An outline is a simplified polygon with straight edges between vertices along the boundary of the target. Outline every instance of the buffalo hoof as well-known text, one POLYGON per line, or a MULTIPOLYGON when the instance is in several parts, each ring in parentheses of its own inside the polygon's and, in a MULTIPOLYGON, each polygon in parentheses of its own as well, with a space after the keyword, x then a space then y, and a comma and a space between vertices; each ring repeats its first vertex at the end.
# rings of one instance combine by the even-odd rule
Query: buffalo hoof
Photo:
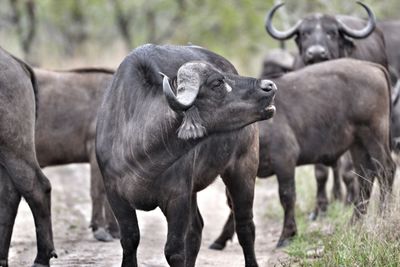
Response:
POLYGON ((6 260, 0 260, 0 267, 8 267, 8 261, 6 260))
POLYGON ((113 236, 104 229, 104 228, 101 227, 97 229, 93 234, 96 240, 103 242, 108 242, 113 241, 113 236))
POLYGON ((121 238, 120 233, 119 231, 111 231, 109 232, 114 239, 120 239, 121 238))
POLYGON ((109 227, 111 228, 108 228, 107 232, 111 234, 111 236, 115 239, 120 239, 121 235, 120 237, 120 232, 118 226, 116 229, 113 227, 109 227))
POLYGON ((225 245, 224 244, 220 244, 215 242, 209 246, 209 249, 218 250, 220 251, 224 249, 225 247, 225 245))
POLYGON ((310 221, 315 221, 318 217, 318 212, 313 211, 313 212, 310 213, 308 217, 310 221))
POLYGON ((285 239, 280 239, 277 244, 276 247, 277 248, 281 248, 286 247, 291 243, 292 239, 293 238, 289 238, 285 239))
POLYGON ((50 254, 50 258, 58 258, 58 256, 55 250, 53 250, 50 254))

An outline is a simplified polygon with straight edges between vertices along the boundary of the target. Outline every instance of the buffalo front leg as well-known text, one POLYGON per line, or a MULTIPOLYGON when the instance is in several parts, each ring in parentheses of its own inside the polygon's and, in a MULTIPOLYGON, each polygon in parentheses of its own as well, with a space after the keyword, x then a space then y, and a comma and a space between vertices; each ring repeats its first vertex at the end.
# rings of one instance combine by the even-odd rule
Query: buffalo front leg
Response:
POLYGON ((235 228, 239 242, 243 251, 246 267, 254 266, 258 266, 255 255, 254 245, 255 241, 255 226, 253 220, 253 203, 254 197, 255 175, 249 178, 249 174, 241 172, 241 169, 238 169, 233 172, 228 173, 222 176, 224 182, 226 186, 232 201, 232 205, 235 223, 235 228))
POLYGON ((0 238, 0 267, 6 267, 9 265, 7 263, 10 244, 13 228, 20 200, 20 195, 15 188, 5 170, 2 167, 0 170, 0 238))
POLYGON ((284 171, 277 172, 278 183, 279 187, 279 195, 281 204, 284 210, 284 218, 283 229, 279 240, 276 247, 282 247, 287 245, 290 241, 297 233, 297 228, 295 218, 295 206, 296 196, 294 174, 295 167, 289 167, 285 166, 284 171))
POLYGON ((216 250, 220 250, 224 249, 228 240, 232 240, 233 236, 235 232, 235 228, 234 217, 232 209, 232 202, 229 196, 229 192, 226 192, 227 198, 227 202, 230 209, 230 213, 221 233, 217 239, 211 244, 209 248, 212 249, 216 250))
POLYGON ((139 244, 140 238, 140 232, 137 219, 136 210, 131 207, 129 203, 119 197, 117 193, 109 192, 108 195, 109 202, 113 210, 118 222, 120 226, 120 231, 121 237, 120 241, 123 251, 123 258, 121 266, 124 267, 137 267, 137 249, 139 244))
POLYGON ((196 195, 192 196, 190 216, 190 223, 189 230, 186 237, 186 267, 194 267, 198 253, 200 248, 202 235, 202 230, 204 225, 203 220, 197 205, 197 199, 196 195))
POLYGON ((316 206, 314 210, 310 215, 310 219, 315 221, 320 213, 325 213, 327 209, 328 204, 328 200, 326 192, 326 186, 329 174, 329 167, 326 166, 322 164, 317 164, 314 166, 314 170, 317 184, 317 191, 316 206))
MULTIPOLYGON (((168 225, 168 231, 166 244, 164 250, 165 256, 167 261, 170 266, 175 267, 186 267, 185 241, 188 231, 190 216, 191 201, 191 197, 184 194, 179 196, 171 197, 171 200, 166 201, 166 205, 160 208, 163 212, 167 219, 168 225)), ((191 254, 196 250, 197 244, 192 247, 191 254)), ((197 255, 197 251, 195 254, 197 255)))

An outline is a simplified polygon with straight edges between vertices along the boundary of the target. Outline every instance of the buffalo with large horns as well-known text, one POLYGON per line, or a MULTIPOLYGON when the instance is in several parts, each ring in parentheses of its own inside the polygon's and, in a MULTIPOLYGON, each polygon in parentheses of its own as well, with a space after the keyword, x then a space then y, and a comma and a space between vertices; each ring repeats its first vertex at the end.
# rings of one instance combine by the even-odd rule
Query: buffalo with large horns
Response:
POLYGON ((292 27, 285 31, 278 31, 272 24, 273 17, 275 13, 284 3, 274 6, 267 15, 265 26, 270 36, 278 40, 286 40, 295 37, 295 41, 298 47, 301 60, 296 64, 306 65, 332 59, 344 57, 349 57, 369 61, 380 64, 387 68, 388 64, 387 58, 385 52, 385 43, 383 34, 380 30, 376 28, 376 19, 374 14, 369 7, 361 2, 357 2, 367 11, 368 17, 366 26, 363 20, 346 16, 332 16, 324 14, 312 14, 299 21, 292 27))

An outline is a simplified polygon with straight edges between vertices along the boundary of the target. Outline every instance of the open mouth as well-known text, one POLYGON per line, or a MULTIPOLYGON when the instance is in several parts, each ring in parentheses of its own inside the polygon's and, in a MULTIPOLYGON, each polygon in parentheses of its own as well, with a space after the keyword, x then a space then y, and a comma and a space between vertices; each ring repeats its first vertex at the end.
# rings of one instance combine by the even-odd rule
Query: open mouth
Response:
POLYGON ((275 113, 276 109, 275 105, 273 104, 270 105, 265 108, 265 111, 270 112, 271 112, 275 113))
POLYGON ((276 108, 274 104, 271 104, 265 108, 264 111, 267 117, 271 117, 275 114, 276 110, 276 108))

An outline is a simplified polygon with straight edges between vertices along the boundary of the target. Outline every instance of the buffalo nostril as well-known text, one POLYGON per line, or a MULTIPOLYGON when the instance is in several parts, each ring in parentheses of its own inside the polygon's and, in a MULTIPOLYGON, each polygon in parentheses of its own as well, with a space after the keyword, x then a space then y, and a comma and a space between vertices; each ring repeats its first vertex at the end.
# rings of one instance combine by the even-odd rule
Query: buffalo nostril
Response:
POLYGON ((260 84, 261 89, 267 92, 274 90, 276 90, 277 89, 275 83, 269 80, 262 80, 261 79, 260 84))

